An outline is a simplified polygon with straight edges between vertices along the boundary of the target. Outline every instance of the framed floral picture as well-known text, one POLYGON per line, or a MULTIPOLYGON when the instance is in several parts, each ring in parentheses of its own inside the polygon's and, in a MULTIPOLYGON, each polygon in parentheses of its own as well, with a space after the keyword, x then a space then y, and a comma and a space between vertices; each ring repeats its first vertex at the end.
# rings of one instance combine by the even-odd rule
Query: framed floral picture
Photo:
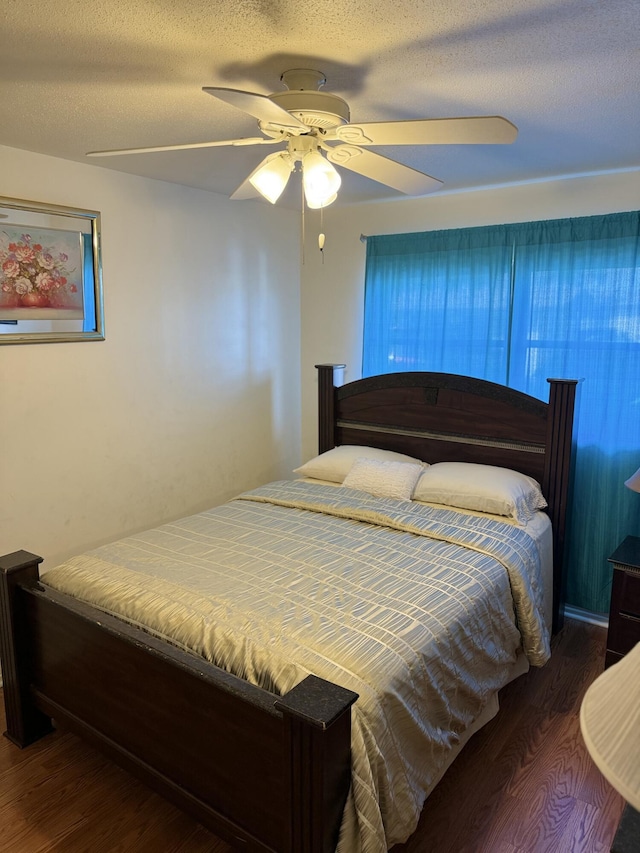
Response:
POLYGON ((99 212, 8 198, 0 197, 0 344, 23 343, 66 342, 80 340, 104 340, 100 236, 100 216, 99 212))

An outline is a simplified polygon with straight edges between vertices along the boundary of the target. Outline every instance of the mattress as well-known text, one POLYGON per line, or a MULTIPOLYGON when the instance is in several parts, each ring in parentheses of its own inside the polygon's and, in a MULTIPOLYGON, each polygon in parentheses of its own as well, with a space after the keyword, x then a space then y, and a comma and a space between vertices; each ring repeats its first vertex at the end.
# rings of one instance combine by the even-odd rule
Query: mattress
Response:
POLYGON ((114 614, 277 694, 283 694, 312 673, 360 694, 352 710, 352 783, 340 834, 339 853, 381 853, 414 832, 424 801, 468 731, 475 727, 523 654, 531 665, 542 665, 550 655, 545 613, 543 569, 539 544, 525 529, 503 521, 301 481, 282 481, 245 493, 227 504, 94 550, 43 574, 43 583, 114 614))

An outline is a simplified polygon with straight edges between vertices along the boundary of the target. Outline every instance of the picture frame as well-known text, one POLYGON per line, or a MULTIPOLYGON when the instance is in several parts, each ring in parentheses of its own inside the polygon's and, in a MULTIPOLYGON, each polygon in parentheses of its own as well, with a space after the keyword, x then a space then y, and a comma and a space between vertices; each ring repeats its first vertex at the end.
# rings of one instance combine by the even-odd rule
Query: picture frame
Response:
POLYGON ((98 211, 0 196, 0 345, 105 340, 104 327, 100 219, 98 211))

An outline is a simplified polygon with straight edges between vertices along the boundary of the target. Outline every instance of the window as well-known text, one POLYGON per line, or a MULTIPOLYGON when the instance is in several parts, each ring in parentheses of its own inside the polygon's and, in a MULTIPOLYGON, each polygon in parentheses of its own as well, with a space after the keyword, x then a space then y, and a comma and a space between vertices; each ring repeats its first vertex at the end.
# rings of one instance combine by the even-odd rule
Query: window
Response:
POLYGON ((624 480, 640 466, 640 212, 611 215, 367 238, 363 375, 409 370, 431 370, 461 373, 505 384, 547 400, 547 377, 582 378, 578 416, 578 448, 568 552, 568 602, 594 612, 608 611, 610 573, 606 558, 624 534, 640 532, 640 499, 623 487, 624 480))

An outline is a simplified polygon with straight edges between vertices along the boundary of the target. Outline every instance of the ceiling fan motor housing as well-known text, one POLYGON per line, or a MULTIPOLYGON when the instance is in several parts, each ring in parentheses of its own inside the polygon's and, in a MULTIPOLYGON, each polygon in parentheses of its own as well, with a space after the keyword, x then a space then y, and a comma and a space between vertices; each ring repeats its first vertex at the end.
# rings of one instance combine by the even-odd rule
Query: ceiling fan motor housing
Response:
POLYGON ((269 95, 269 99, 293 115, 306 125, 324 130, 329 130, 349 122, 350 116, 349 106, 343 99, 334 94, 316 91, 304 90, 295 91, 290 90, 269 95))

